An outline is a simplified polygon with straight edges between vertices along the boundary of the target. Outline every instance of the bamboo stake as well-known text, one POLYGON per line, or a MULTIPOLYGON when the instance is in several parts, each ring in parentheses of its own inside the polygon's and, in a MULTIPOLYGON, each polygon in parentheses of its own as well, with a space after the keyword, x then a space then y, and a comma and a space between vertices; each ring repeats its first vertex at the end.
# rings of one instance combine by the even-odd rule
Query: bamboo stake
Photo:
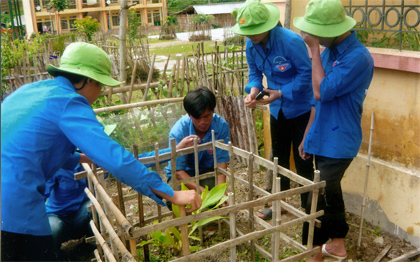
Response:
MULTIPOLYGON (((93 233, 94 233, 96 241, 99 243, 103 250, 107 261, 114 262, 116 262, 116 260, 111 251, 108 245, 102 236, 99 232, 93 221, 90 221, 89 223, 93 233)), ((96 251, 95 256, 96 257, 97 250, 94 251, 96 251)), ((98 252, 98 256, 99 258, 99 254, 98 252)))
POLYGON ((102 208, 99 203, 96 199, 90 192, 87 188, 85 188, 85 192, 88 196, 91 201, 94 205, 98 213, 101 220, 102 220, 106 230, 107 230, 111 240, 116 246, 121 253, 122 257, 128 261, 136 261, 131 254, 126 248, 118 236, 113 229, 113 228, 102 208))
POLYGON ((367 194, 367 190, 369 174, 370 162, 372 143, 374 124, 374 112, 372 111, 371 121, 370 134, 369 145, 367 161, 366 168, 365 181, 364 186, 363 199, 361 209, 361 216, 360 221, 359 234, 357 244, 357 248, 360 249, 362 236, 364 217, 364 211, 366 206, 367 194))
POLYGON ((229 148, 230 164, 231 175, 230 177, 231 191, 233 194, 233 203, 235 203, 235 180, 236 170, 235 165, 236 163, 235 158, 233 152, 233 147, 231 142, 229 140, 228 144, 229 148))
MULTIPOLYGON (((236 221, 235 212, 231 212, 229 213, 230 229, 230 239, 235 239, 236 235, 236 221)), ((230 250, 230 260, 231 262, 235 262, 236 260, 236 246, 232 246, 230 250)), ((234 205, 235 204, 234 199, 234 194, 231 192, 229 192, 228 195, 228 202, 230 206, 234 205)))
MULTIPOLYGON (((309 221, 309 228, 307 244, 307 249, 309 250, 313 249, 313 241, 314 231, 315 219, 313 219, 309 221)), ((313 214, 316 212, 317 208, 318 197, 319 189, 317 188, 313 190, 312 197, 311 209, 310 213, 313 214)), ((315 170, 314 173, 314 183, 318 183, 320 179, 320 172, 319 170, 315 170)))
POLYGON ((97 249, 94 250, 94 255, 97 262, 102 262, 102 260, 97 249))
MULTIPOLYGON (((181 227, 182 245, 182 251, 184 256, 186 256, 190 254, 189 246, 188 233, 187 224, 184 224, 179 227, 181 227)), ((179 212, 180 218, 182 218, 186 216, 185 206, 184 205, 180 205, 179 208, 179 212)))
POLYGON ((189 71, 189 61, 187 56, 185 56, 185 60, 186 68, 185 67, 186 74, 187 90, 188 93, 190 90, 190 86, 189 71))
POLYGON ((88 175, 92 180, 94 184, 96 192, 100 195, 104 202, 105 206, 108 206, 113 214, 114 214, 118 222, 123 228, 125 232, 129 235, 131 235, 132 226, 131 225, 126 218, 122 215, 120 211, 115 205, 112 200, 107 194, 103 187, 100 184, 97 179, 93 174, 88 164, 82 162, 82 166, 86 169, 88 175))
POLYGON ((134 67, 132 73, 131 79, 131 83, 129 92, 128 103, 131 103, 132 94, 133 90, 133 86, 135 81, 137 69, 138 64, 138 60, 136 59, 134 63, 134 67))
MULTIPOLYGON (((253 159, 254 155, 251 153, 249 153, 248 160, 248 172, 249 184, 248 201, 252 201, 253 199, 253 168, 254 164, 253 159)), ((250 232, 254 232, 254 221, 253 217, 254 211, 253 207, 249 207, 249 228, 250 232)), ((252 261, 255 261, 255 245, 254 247, 255 241, 251 239, 250 249, 251 247, 251 255, 252 261)))
POLYGON ((183 101, 183 97, 179 97, 181 98, 172 98, 157 100, 141 102, 128 104, 114 106, 103 108, 94 109, 95 114, 103 113, 106 112, 110 112, 123 109, 133 108, 147 106, 158 104, 172 103, 181 102, 183 101))
POLYGON ((151 63, 148 77, 145 91, 143 98, 143 101, 146 101, 147 99, 147 94, 150 87, 150 83, 152 79, 154 69, 154 65, 156 56, 156 54, 154 54, 152 59, 152 63, 151 63))
POLYGON ((164 68, 162 75, 165 81, 166 81, 166 72, 168 64, 170 60, 170 54, 169 54, 166 62, 164 68))
POLYGON ((172 70, 169 84, 168 89, 168 97, 171 98, 172 98, 173 94, 173 86, 175 79, 176 64, 174 64, 172 70))
MULTIPOLYGON (((196 191, 200 196, 200 186, 199 181, 200 183, 199 176, 200 176, 199 171, 199 167, 198 158, 199 160, 198 153, 198 147, 197 140, 195 137, 193 141, 194 143, 194 159, 195 175, 196 191)), ((202 228, 200 225, 199 230, 200 244, 202 247, 204 242, 203 239, 203 233, 202 228)))
MULTIPOLYGON (((137 193, 137 197, 139 217, 139 226, 140 228, 145 226, 144 217, 144 209, 142 195, 143 194, 137 193)), ((147 245, 145 245, 143 249, 145 261, 149 261, 149 246, 147 245)), ((138 161, 138 148, 137 144, 132 146, 134 156, 138 161)), ((147 241, 147 235, 143 236, 140 238, 144 241, 147 241)))
POLYGON ((184 91, 185 87, 184 89, 185 73, 185 66, 186 64, 185 59, 186 61, 185 56, 186 58, 185 54, 183 57, 182 55, 182 68, 181 81, 181 85, 180 96, 183 97, 184 95, 184 91))
MULTIPOLYGON (((159 175, 160 173, 160 161, 159 148, 158 143, 155 143, 155 163, 156 171, 159 175)), ((158 215, 158 222, 161 222, 162 220, 162 212, 161 207, 158 203, 157 205, 158 215)))

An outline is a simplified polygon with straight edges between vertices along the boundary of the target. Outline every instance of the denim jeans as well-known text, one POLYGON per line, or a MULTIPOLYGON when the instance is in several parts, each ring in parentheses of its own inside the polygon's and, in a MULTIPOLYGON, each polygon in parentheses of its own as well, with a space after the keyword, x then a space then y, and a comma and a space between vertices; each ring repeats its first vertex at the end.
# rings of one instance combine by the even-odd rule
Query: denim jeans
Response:
POLYGON ((51 227, 54 244, 57 253, 59 258, 62 258, 63 252, 61 249, 61 245, 62 243, 72 239, 79 239, 84 236, 88 237, 93 235, 92 231, 90 227, 89 222, 92 218, 92 214, 88 210, 88 206, 90 203, 90 201, 86 201, 79 209, 78 211, 72 214, 65 216, 58 216, 54 214, 48 215, 49 221, 51 227))

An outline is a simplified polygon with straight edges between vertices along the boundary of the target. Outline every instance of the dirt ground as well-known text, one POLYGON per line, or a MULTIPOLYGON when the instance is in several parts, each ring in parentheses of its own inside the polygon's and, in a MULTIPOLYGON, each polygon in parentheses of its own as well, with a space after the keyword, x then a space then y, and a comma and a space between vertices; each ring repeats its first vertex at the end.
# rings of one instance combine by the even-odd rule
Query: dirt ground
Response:
MULTIPOLYGON (((366 222, 363 224, 362 243, 360 250, 357 249, 357 242, 359 234, 360 217, 358 215, 347 213, 347 219, 350 229, 346 238, 346 245, 348 253, 347 261, 356 262, 371 262, 378 256, 380 252, 390 245, 391 247, 385 256, 379 261, 389 261, 416 249, 408 243, 366 222)), ((217 232, 217 224, 209 225, 204 227, 204 243, 205 247, 211 246, 229 239, 229 227, 223 222, 221 237, 217 232)), ((138 212, 137 203, 134 199, 126 204, 126 209, 127 217, 134 225, 138 220, 138 212)), ((241 245, 237 247, 237 261, 252 261, 250 254, 248 245, 241 245)), ((157 214, 156 204, 150 199, 145 198, 145 218, 150 217, 157 214)), ((248 189, 240 185, 235 185, 236 191, 236 202, 240 203, 246 201, 248 193, 248 189)), ((283 233, 295 239, 296 241, 301 242, 301 235, 302 227, 298 226, 290 228, 283 233)), ((238 227, 247 230, 248 226, 247 217, 243 212, 238 212, 236 222, 238 227)), ((213 257, 210 257, 204 261, 229 261, 229 248, 213 257)), ((254 183, 264 189, 266 172, 259 172, 254 174, 254 183)), ((286 202, 300 209, 300 196, 298 195, 291 198, 286 199, 286 202)), ((284 258, 297 251, 288 246, 284 243, 281 247, 284 258)), ((110 196, 116 192, 115 180, 108 179, 107 186, 110 196)), ((243 179, 247 179, 247 169, 242 166, 237 171, 237 175, 243 179)), ((258 243, 269 248, 270 246, 270 237, 268 236, 258 240, 258 243)), ((295 217, 291 214, 287 213, 282 215, 282 219, 285 223, 295 217)), ((123 190, 123 194, 130 194, 135 192, 131 188, 126 186, 123 190)), ((403 261, 420 261, 420 257, 417 256, 403 261)), ((256 261, 267 261, 262 256, 257 254, 256 261)), ((266 208, 262 206, 254 209, 254 213, 266 208)), ((323 261, 335 261, 325 257, 323 261)), ((296 183, 292 182, 292 188, 298 186, 296 183)), ((263 228, 260 226, 256 226, 256 231, 263 228)), ((165 207, 161 212, 166 212, 169 210, 165 207)), ((152 248, 151 257, 154 254, 152 248)), ((259 196, 255 195, 254 199, 259 196)))

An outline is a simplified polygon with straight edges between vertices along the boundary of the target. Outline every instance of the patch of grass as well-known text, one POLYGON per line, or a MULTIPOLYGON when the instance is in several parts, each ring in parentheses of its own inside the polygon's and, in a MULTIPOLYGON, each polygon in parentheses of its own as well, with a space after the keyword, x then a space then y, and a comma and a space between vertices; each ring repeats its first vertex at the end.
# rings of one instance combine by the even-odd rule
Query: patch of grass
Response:
MULTIPOLYGON (((194 42, 183 44, 177 44, 176 41, 170 40, 166 40, 163 42, 169 42, 173 41, 173 44, 169 46, 154 47, 150 47, 150 54, 156 54, 156 56, 162 55, 165 56, 171 55, 171 59, 176 59, 176 54, 188 55, 192 55, 193 53, 193 47, 195 53, 197 49, 198 42, 194 42)), ((212 41, 205 41, 204 44, 204 49, 206 53, 214 52, 214 42, 212 41)), ((219 47, 219 52, 223 52, 224 50, 222 46, 220 49, 219 47)))

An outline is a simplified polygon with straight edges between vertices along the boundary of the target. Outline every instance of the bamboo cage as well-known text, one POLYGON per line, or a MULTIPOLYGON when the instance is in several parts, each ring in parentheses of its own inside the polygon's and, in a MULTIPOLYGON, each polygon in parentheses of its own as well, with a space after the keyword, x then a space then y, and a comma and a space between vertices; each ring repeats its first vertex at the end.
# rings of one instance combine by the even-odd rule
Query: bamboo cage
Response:
MULTIPOLYGON (((228 151, 231 159, 228 170, 215 167, 214 171, 181 181, 186 183, 203 179, 209 177, 216 177, 219 173, 227 176, 230 206, 187 216, 181 212, 179 218, 171 219, 172 212, 162 213, 160 208, 156 208, 158 214, 145 219, 141 208, 143 200, 140 194, 123 195, 121 191, 114 197, 108 196, 104 189, 103 171, 99 169, 92 169, 88 164, 82 164, 86 171, 77 174, 76 178, 88 176, 89 188, 84 191, 93 202, 94 219, 91 225, 95 234, 94 238, 98 248, 95 253, 101 260, 116 261, 138 261, 137 252, 137 240, 146 239, 148 234, 158 231, 164 231, 171 227, 181 227, 183 248, 183 255, 171 261, 192 261, 203 260, 226 249, 230 249, 231 261, 235 261, 236 255, 235 249, 238 245, 246 243, 250 245, 253 256, 255 251, 259 251, 262 256, 272 261, 296 261, 299 259, 308 258, 319 252, 319 248, 312 248, 313 230, 319 221, 315 219, 323 214, 323 210, 316 212, 316 204, 319 190, 325 187, 325 181, 319 181, 319 171, 315 171, 314 181, 307 180, 293 172, 278 165, 276 159, 272 162, 244 150, 214 139, 214 131, 213 138, 211 142, 179 150, 175 150, 175 141, 171 140, 171 152, 150 157, 137 159, 144 164, 151 163, 158 163, 163 160, 170 160, 175 163, 177 157, 187 154, 196 154, 200 151, 219 148, 228 151), (226 216, 230 218, 219 221, 230 228, 230 239, 190 255, 188 248, 188 223, 208 218, 214 216, 226 216), (253 170, 254 163, 272 171, 275 177, 273 187, 273 193, 269 193, 253 183, 256 174, 253 170), (305 192, 311 192, 313 198, 311 214, 307 214, 281 200, 305 192), (304 246, 282 232, 286 229, 303 223, 309 221, 308 247, 304 246), (131 224, 125 216, 125 202, 136 198, 139 206, 139 223, 131 224), (273 202, 273 214, 272 225, 254 215, 254 208, 270 202, 273 202), (248 160, 248 170, 246 179, 240 178, 235 169, 236 155, 248 160), (280 181, 276 174, 282 174, 303 186, 280 192, 280 181), (278 253, 280 242, 300 250, 301 253, 279 260, 278 253), (251 222, 247 232, 235 227, 236 221, 235 215, 239 212, 245 212, 251 222), (256 239, 272 234, 272 252, 267 251, 264 247, 257 244, 256 239), (237 185, 245 186, 248 192, 247 201, 240 203, 235 196, 242 193, 236 189, 237 185), (293 215, 293 219, 287 222, 282 222, 280 212, 282 206, 293 215), (262 197, 256 198, 252 192, 256 192, 262 197), (256 225, 264 229, 256 230, 256 225), (153 221, 160 221, 155 225, 153 221)), ((173 186, 176 187, 179 183, 173 175, 173 186)), ((196 167, 199 159, 195 158, 196 167)), ((158 151, 158 145, 154 150, 158 151)), ((150 256, 149 252, 144 256, 150 256)))

